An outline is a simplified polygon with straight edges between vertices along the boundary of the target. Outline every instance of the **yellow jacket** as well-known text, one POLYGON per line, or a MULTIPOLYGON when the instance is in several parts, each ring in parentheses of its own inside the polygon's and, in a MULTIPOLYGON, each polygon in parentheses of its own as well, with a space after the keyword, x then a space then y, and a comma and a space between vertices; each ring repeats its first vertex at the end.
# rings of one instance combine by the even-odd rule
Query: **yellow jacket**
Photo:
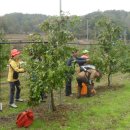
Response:
POLYGON ((9 60, 9 65, 8 78, 7 80, 10 82, 13 82, 19 80, 17 79, 13 79, 13 75, 14 71, 19 72, 17 73, 21 73, 25 71, 23 68, 20 68, 20 62, 18 61, 16 61, 12 59, 9 60))

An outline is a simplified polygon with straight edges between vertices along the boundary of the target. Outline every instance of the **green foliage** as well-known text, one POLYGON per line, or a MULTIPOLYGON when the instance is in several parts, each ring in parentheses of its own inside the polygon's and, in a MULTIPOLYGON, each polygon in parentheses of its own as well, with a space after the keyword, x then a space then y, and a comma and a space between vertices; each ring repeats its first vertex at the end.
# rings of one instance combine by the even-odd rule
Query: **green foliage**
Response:
MULTIPOLYGON (((93 58, 94 62, 95 65, 104 73, 108 75, 108 85, 109 87, 111 83, 110 79, 111 75, 115 73, 123 70, 124 69, 125 69, 124 61, 124 57, 128 54, 126 50, 127 50, 126 46, 120 39, 121 33, 121 29, 117 26, 109 19, 105 17, 104 16, 97 24, 99 29, 100 27, 100 32, 98 38, 98 40, 99 48, 96 48, 92 58, 93 58)), ((128 59, 128 56, 127 57, 128 59)))
MULTIPOLYGON (((9 59, 9 45, 4 44, 0 44, 0 72, 3 72, 7 66, 7 63, 9 59)), ((0 42, 3 43, 1 42, 6 42, 6 38, 5 40, 4 35, 3 33, 0 33, 0 42)))
POLYGON ((10 13, 12 14, 8 14, 2 17, 1 16, 0 23, 0 28, 1 28, 7 33, 28 33, 36 31, 38 32, 41 30, 38 27, 41 22, 43 22, 43 19, 44 21, 47 17, 46 15, 36 14, 30 14, 14 13, 10 13))
POLYGON ((40 100, 40 93, 44 91, 50 93, 54 90, 58 90, 58 89, 63 87, 64 83, 64 81, 66 78, 68 71, 72 69, 71 67, 67 67, 66 64, 67 57, 71 54, 70 53, 73 49, 73 48, 67 45, 67 42, 71 41, 75 38, 74 37, 72 33, 68 31, 67 27, 69 19, 69 17, 65 16, 61 16, 63 17, 52 17, 48 19, 42 24, 41 23, 41 28, 44 32, 48 39, 48 43, 44 42, 42 37, 38 34, 33 34, 35 35, 30 36, 30 40, 37 42, 42 42, 40 43, 36 43, 29 45, 26 49, 26 54, 30 57, 27 57, 27 70, 29 75, 30 95, 31 102, 35 103, 37 104, 40 100))
POLYGON ((129 63, 130 59, 130 55, 129 57, 130 52, 130 48, 129 44, 126 45, 122 47, 124 48, 121 48, 122 59, 120 59, 121 65, 121 71, 124 73, 128 72, 129 74, 130 70, 130 61, 129 63))

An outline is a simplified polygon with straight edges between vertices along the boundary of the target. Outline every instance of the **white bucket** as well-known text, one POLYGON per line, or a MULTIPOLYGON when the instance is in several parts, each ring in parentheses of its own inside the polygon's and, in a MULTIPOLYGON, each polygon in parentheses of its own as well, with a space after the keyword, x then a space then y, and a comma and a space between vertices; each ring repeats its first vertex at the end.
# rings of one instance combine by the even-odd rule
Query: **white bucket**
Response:
POLYGON ((2 103, 0 103, 0 111, 2 111, 2 103))

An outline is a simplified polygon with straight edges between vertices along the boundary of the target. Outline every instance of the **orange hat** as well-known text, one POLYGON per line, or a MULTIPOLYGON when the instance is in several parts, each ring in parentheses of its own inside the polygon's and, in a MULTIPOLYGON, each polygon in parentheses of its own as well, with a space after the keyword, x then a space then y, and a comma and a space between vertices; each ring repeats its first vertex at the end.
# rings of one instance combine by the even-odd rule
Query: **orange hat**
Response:
POLYGON ((18 51, 20 50, 15 49, 11 50, 11 56, 13 57, 20 54, 22 52, 18 51))

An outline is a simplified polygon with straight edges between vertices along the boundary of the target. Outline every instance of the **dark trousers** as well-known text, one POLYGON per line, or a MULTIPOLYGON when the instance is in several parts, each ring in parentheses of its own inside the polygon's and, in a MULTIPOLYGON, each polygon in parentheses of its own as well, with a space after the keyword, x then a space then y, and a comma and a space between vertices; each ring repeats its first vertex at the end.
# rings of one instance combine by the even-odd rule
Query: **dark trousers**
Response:
POLYGON ((14 99, 15 89, 16 86, 16 99, 19 99, 20 97, 20 81, 18 80, 14 82, 9 82, 10 86, 10 95, 9 99, 10 97, 9 102, 10 104, 14 103, 14 99))
POLYGON ((66 86, 65 91, 66 96, 68 96, 72 94, 71 84, 72 80, 72 78, 68 78, 66 82, 66 86))
POLYGON ((43 100, 47 97, 44 91, 40 93, 41 99, 43 100))

